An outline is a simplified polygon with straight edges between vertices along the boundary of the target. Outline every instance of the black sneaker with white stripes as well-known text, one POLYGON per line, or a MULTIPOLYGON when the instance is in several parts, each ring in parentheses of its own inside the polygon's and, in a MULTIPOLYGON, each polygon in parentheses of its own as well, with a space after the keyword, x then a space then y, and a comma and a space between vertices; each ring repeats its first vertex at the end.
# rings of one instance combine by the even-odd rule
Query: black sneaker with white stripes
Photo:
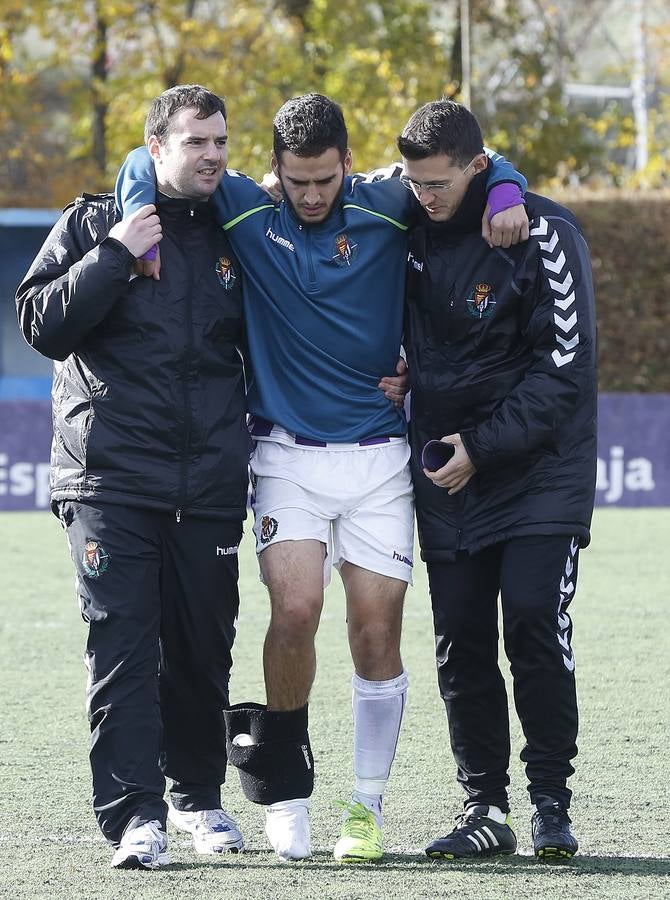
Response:
POLYGON ((485 857, 503 854, 513 854, 517 847, 516 837, 512 829, 509 815, 505 815, 495 808, 484 805, 476 805, 466 809, 464 813, 457 817, 457 825, 450 834, 432 841, 426 848, 426 854, 433 859, 456 859, 485 857), (502 817, 504 821, 496 821, 502 817))
POLYGON ((536 856, 545 860, 568 859, 574 856, 578 849, 578 843, 571 827, 571 821, 565 808, 558 802, 548 798, 544 800, 538 799, 536 809, 531 818, 531 827, 534 850, 536 856))

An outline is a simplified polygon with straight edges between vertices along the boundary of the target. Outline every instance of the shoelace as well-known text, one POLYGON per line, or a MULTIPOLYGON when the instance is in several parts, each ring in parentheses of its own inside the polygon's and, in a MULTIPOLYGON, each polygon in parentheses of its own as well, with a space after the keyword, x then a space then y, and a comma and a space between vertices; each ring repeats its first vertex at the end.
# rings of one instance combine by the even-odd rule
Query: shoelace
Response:
POLYGON ((164 838, 161 832, 161 824, 158 820, 154 820, 145 823, 137 828, 138 838, 133 842, 133 846, 139 846, 143 844, 147 844, 151 845, 156 844, 159 848, 164 843, 164 838))
POLYGON ((473 825, 483 818, 484 816, 477 814, 468 814, 466 811, 457 815, 455 818, 456 825, 453 831, 457 831, 473 823, 473 825))
POLYGON ((361 803, 351 803, 344 801, 336 801, 336 805, 338 805, 348 813, 348 817, 344 824, 343 832, 348 836, 360 839, 368 839, 375 838, 376 827, 376 820, 374 814, 361 803))
POLYGON ((566 812, 561 808, 559 804, 555 804, 537 809, 535 814, 541 821, 544 826, 562 827, 571 824, 571 820, 566 812))
POLYGON ((222 810, 213 809, 215 810, 206 810, 200 811, 196 814, 198 819, 196 827, 219 832, 231 830, 234 825, 233 820, 222 810))

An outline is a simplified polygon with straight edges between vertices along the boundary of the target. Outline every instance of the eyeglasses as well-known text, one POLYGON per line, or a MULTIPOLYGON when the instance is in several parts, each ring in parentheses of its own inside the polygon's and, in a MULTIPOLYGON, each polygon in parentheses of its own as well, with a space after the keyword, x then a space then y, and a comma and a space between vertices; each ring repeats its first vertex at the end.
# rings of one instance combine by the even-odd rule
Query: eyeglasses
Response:
MULTIPOLYGON (((450 181, 418 182, 405 175, 401 175, 399 178, 401 184, 407 189, 411 191, 418 197, 424 192, 432 193, 437 195, 446 193, 454 187, 456 180, 450 181)), ((460 173, 459 178, 468 170, 477 157, 474 157, 460 173)))

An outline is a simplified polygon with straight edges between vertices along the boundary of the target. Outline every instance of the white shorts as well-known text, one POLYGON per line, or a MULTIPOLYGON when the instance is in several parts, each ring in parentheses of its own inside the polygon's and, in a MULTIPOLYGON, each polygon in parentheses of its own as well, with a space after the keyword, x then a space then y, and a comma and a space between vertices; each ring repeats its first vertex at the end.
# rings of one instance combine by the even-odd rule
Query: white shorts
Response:
POLYGON ((409 447, 405 438, 391 438, 388 443, 365 447, 354 445, 337 445, 324 448, 309 448, 268 440, 258 440, 250 461, 253 491, 254 529, 257 554, 273 543, 311 539, 325 544, 324 585, 329 584, 332 564, 339 569, 342 562, 347 561, 363 569, 412 583, 414 506, 413 493, 409 469, 409 447))

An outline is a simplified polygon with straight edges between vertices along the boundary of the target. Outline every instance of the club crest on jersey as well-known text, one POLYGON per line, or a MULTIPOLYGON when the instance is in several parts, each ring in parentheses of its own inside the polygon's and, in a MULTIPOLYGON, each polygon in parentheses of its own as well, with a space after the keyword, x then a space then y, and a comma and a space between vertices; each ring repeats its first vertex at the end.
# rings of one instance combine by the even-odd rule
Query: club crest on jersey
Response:
POLYGON ((108 554, 100 544, 94 540, 90 539, 86 541, 82 562, 86 575, 92 578, 100 577, 108 568, 110 558, 108 554))
POLYGON ((472 291, 466 299, 466 304, 469 312, 473 317, 481 319, 489 317, 493 314, 496 303, 495 295, 491 285, 487 283, 476 283, 472 291))
POLYGON ((357 255, 358 251, 358 244, 352 244, 345 233, 341 233, 336 236, 335 241, 335 253, 332 258, 338 266, 342 267, 347 266, 351 266, 357 255))
POLYGON ((266 515, 261 518, 261 530, 260 537, 261 543, 266 544, 275 536, 278 530, 278 520, 266 515))
POLYGON ((237 279, 237 277, 232 267, 232 264, 230 259, 222 255, 217 262, 215 268, 220 283, 227 292, 232 289, 237 279))

